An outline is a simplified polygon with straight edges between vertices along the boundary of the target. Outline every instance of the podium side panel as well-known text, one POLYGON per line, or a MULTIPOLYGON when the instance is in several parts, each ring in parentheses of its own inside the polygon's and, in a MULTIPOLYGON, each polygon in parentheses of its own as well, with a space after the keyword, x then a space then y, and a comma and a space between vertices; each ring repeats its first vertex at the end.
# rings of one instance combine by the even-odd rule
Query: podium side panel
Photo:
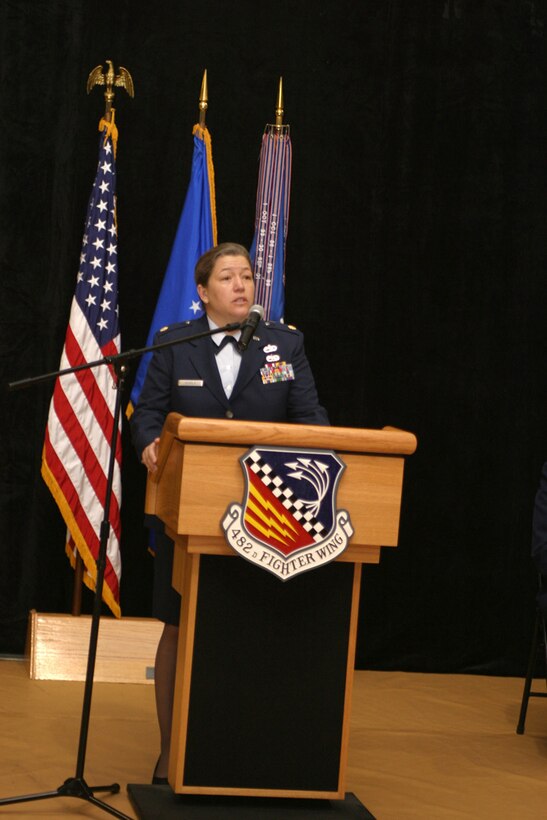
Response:
POLYGON ((354 569, 352 564, 335 563, 284 582, 240 559, 202 555, 201 559, 183 779, 182 786, 197 788, 285 790, 334 793, 338 791, 343 742, 344 708, 347 694, 347 675, 354 569))
POLYGON ((155 500, 155 507, 154 514, 158 516, 170 530, 176 533, 180 532, 179 525, 180 496, 181 488, 181 477, 184 453, 184 443, 173 438, 161 475, 160 479, 154 494, 155 500))

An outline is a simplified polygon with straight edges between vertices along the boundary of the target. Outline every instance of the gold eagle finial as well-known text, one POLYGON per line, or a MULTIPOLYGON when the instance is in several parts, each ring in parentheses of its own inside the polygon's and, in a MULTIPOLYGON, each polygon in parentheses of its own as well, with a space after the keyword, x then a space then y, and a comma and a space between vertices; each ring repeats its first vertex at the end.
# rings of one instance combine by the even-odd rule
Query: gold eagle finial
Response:
POLYGON ((92 89, 95 85, 106 85, 105 95, 104 93, 106 105, 105 118, 109 118, 115 94, 114 87, 118 87, 125 88, 130 97, 134 98, 134 87, 131 75, 127 69, 120 65, 119 74, 115 74, 113 63, 111 60, 106 60, 108 68, 105 73, 101 65, 96 66, 89 74, 87 82, 87 93, 89 94, 92 89))

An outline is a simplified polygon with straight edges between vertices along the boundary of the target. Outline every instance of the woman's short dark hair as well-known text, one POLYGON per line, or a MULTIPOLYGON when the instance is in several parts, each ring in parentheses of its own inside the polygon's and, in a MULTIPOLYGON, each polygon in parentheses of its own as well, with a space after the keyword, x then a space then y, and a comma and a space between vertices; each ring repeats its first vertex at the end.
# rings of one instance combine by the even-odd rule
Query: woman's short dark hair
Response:
POLYGON ((243 256, 252 268, 249 253, 245 247, 237 243, 225 242, 214 247, 205 252, 198 260, 196 264, 194 277, 196 285, 200 285, 206 287, 214 266, 218 258, 225 256, 243 256))

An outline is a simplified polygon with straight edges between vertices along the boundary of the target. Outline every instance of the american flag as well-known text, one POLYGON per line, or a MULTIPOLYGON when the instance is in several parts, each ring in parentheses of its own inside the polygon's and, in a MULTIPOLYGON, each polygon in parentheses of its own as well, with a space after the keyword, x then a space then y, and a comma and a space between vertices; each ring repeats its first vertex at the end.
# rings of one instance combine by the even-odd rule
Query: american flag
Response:
MULTIPOLYGON (((109 366, 100 366, 59 377, 56 381, 50 407, 42 458, 42 474, 58 505, 67 527, 66 551, 73 567, 78 552, 85 564, 84 581, 91 589, 95 588, 101 524, 103 520, 116 391, 116 376, 109 366)), ((69 368, 116 354, 120 349, 118 294, 115 145, 116 128, 102 120, 100 124, 99 157, 96 176, 88 206, 75 292, 59 369, 69 368)), ((110 513, 110 528, 102 597, 115 615, 120 616, 119 589, 121 573, 120 542, 121 472, 121 443, 118 435, 110 513)))

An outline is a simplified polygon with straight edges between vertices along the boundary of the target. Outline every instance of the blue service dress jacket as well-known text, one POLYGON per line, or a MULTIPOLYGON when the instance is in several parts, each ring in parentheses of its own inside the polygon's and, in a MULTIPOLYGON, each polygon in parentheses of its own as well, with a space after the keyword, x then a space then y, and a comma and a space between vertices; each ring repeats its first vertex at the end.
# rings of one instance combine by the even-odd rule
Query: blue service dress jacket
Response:
MULTIPOLYGON (((133 441, 139 457, 146 446, 159 436, 168 412, 178 412, 186 416, 329 425, 326 410, 320 405, 312 373, 305 353, 303 334, 292 326, 262 320, 242 357, 239 373, 230 398, 226 398, 215 359, 215 342, 209 337, 182 343, 156 351, 149 365, 144 385, 130 422, 133 441)), ((197 320, 173 325, 156 333, 154 343, 174 339, 182 339, 209 329, 206 316, 197 320)))

